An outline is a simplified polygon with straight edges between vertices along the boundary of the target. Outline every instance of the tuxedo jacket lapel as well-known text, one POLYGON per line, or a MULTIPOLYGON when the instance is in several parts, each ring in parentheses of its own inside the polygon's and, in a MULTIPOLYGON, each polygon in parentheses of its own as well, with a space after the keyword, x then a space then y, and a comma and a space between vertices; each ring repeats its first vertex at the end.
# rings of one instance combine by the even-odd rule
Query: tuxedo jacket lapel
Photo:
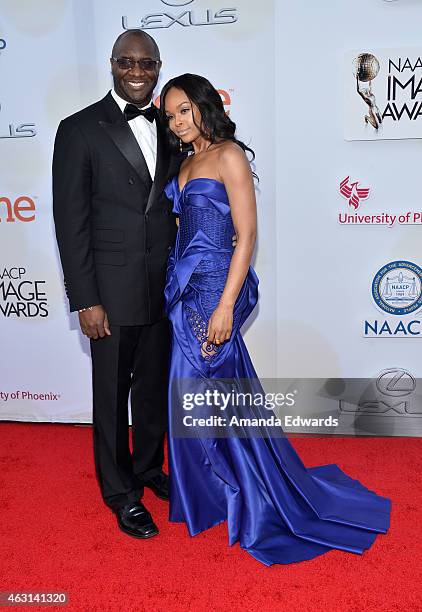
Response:
POLYGON ((124 116, 110 94, 108 94, 103 101, 105 105, 107 114, 110 120, 108 121, 99 121, 99 123, 106 132, 122 154, 136 171, 145 186, 149 189, 152 183, 151 177, 143 154, 133 133, 124 116))
POLYGON ((160 118, 158 116, 156 120, 157 132, 157 153, 155 174, 154 179, 148 200, 146 211, 150 209, 153 204, 155 199, 159 196, 163 189, 167 178, 168 178, 168 171, 170 154, 164 127, 160 118))

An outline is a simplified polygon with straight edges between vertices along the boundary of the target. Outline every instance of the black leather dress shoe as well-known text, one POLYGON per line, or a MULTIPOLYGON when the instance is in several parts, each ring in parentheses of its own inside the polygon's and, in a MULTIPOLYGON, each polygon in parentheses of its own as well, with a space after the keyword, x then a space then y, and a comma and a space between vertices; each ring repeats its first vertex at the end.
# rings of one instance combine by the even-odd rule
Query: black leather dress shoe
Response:
POLYGON ((143 485, 151 489, 157 497, 168 502, 169 498, 169 489, 168 476, 163 472, 161 472, 156 475, 142 481, 143 485))
POLYGON ((157 526, 155 525, 151 516, 147 509, 142 503, 138 502, 138 503, 129 504, 116 510, 115 511, 119 528, 125 533, 133 537, 146 539, 154 536, 159 533, 157 526))

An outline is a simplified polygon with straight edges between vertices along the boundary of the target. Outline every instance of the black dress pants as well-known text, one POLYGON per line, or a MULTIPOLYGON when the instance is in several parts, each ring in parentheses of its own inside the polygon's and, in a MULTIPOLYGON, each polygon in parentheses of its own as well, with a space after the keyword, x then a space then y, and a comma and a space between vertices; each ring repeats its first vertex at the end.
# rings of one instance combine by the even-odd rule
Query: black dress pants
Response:
POLYGON ((168 368, 170 351, 170 339, 169 320, 163 319, 154 324, 138 326, 110 326, 111 336, 90 341, 93 371, 93 418, 94 452, 97 475, 105 503, 113 509, 138 501, 143 494, 142 480, 157 474, 162 468, 164 457, 164 437, 167 427, 168 368), (128 402, 130 392, 132 421, 132 453, 129 444, 128 402))

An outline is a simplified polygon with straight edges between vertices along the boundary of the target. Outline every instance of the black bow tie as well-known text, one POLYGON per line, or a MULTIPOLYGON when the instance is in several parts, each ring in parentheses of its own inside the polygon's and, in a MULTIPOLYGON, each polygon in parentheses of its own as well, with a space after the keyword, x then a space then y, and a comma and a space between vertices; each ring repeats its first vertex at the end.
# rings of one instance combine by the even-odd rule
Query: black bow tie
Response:
POLYGON ((124 110, 124 115, 126 120, 129 121, 141 115, 145 117, 148 121, 152 123, 156 118, 156 107, 153 105, 145 109, 140 109, 132 104, 127 104, 124 110))

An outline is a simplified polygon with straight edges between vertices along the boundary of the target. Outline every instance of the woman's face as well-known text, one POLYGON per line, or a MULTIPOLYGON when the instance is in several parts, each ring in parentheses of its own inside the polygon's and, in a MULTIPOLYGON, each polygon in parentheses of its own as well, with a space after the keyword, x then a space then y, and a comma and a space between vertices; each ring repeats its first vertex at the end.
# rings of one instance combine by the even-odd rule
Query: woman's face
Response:
POLYGON ((165 114, 167 118, 170 130, 174 133, 176 137, 180 139, 185 143, 191 143, 201 137, 201 132, 197 126, 201 125, 201 116, 199 110, 188 98, 184 91, 172 87, 167 93, 165 100, 165 114))

